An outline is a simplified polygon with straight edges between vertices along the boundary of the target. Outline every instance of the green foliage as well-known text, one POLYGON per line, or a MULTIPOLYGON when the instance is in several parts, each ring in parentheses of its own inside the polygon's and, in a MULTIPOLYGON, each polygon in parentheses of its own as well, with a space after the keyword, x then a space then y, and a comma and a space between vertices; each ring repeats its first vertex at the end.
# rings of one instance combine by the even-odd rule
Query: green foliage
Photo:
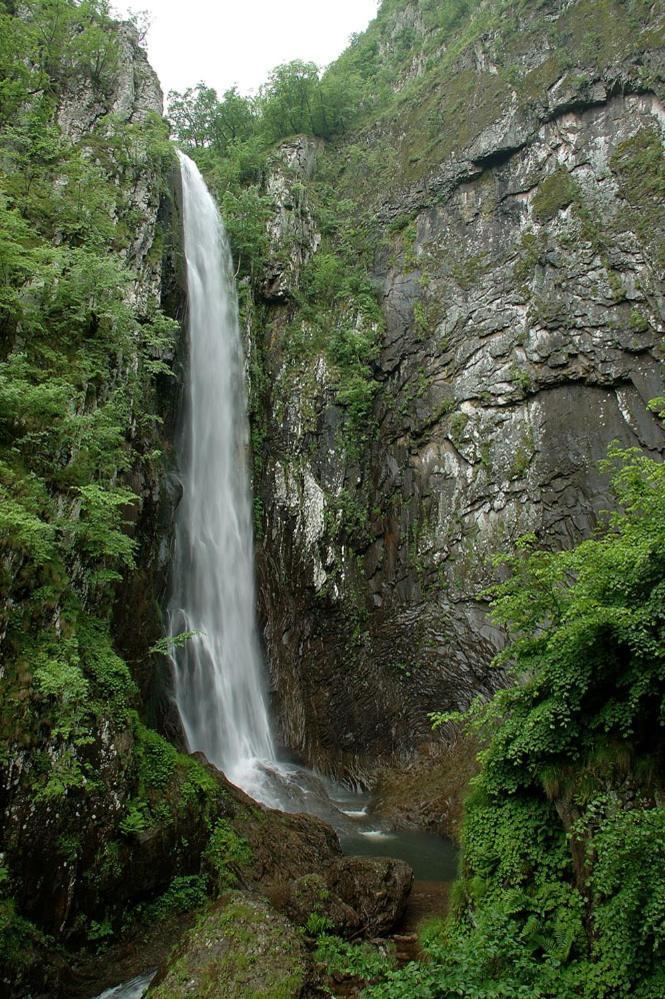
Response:
POLYGON ((430 964, 389 974, 366 994, 376 999, 408 994, 427 996, 584 996, 590 999, 659 995, 663 988, 662 949, 665 930, 665 814, 661 805, 663 732, 665 717, 665 644, 662 627, 665 585, 665 469, 640 452, 611 446, 605 467, 612 470, 618 512, 611 515, 604 533, 564 553, 538 550, 534 538, 524 538, 515 554, 504 559, 510 577, 493 589, 495 619, 507 628, 511 640, 497 661, 508 668, 514 684, 498 693, 488 704, 476 703, 468 719, 483 738, 482 768, 466 807, 461 878, 451 919, 425 942, 430 964))
POLYGON ((587 849, 590 872, 588 890, 593 905, 595 925, 598 929, 597 958, 607 979, 615 982, 616 991, 635 989, 634 995, 654 995, 661 991, 665 982, 661 957, 665 928, 665 811, 662 807, 624 810, 620 801, 609 798, 603 802, 598 815, 600 802, 594 802, 598 829, 588 843, 587 849))
POLYGON ((219 809, 223 795, 219 784, 206 768, 196 760, 180 753, 158 733, 148 728, 134 715, 132 719, 134 736, 135 791, 120 824, 121 831, 128 837, 139 835, 147 830, 177 824, 180 817, 194 810, 203 826, 209 826, 219 809))
POLYGON ((48 943, 53 943, 39 932, 35 925, 20 915, 17 911, 15 902, 11 895, 11 887, 8 869, 4 865, 0 865, 0 967, 3 973, 3 985, 6 974, 11 972, 17 981, 24 974, 28 974, 35 962, 41 959, 40 950, 48 943))
MULTIPOLYGON (((127 666, 114 652, 109 641, 106 622, 96 621, 82 611, 74 600, 61 606, 62 623, 65 634, 55 635, 45 628, 23 638, 21 652, 17 665, 20 672, 29 663, 29 697, 9 684, 5 689, 7 720, 1 730, 5 746, 15 740, 39 742, 26 775, 31 780, 31 791, 36 801, 63 797, 73 790, 95 790, 97 776, 86 749, 93 742, 100 716, 114 724, 127 723, 136 690, 127 666)), ((34 602, 41 611, 53 598, 46 587, 35 594, 34 602)))
POLYGON ((568 171, 564 169, 559 169, 547 177, 541 182, 538 191, 533 200, 533 215, 541 223, 547 222, 554 218, 558 212, 569 206, 578 196, 578 187, 568 171))
POLYGON ((334 924, 330 918, 317 912, 311 912, 307 919, 304 928, 307 935, 317 938, 330 933, 334 928, 334 924))
POLYGON ((189 640, 201 634, 198 630, 187 630, 172 636, 166 636, 158 641, 148 650, 148 654, 167 655, 171 654, 175 650, 184 647, 189 640))
POLYGON ((335 331, 329 345, 329 354, 339 373, 339 379, 337 389, 337 399, 346 410, 348 422, 347 451, 355 451, 367 437, 369 419, 375 394, 378 390, 378 384, 373 375, 372 364, 378 353, 378 347, 375 328, 343 325, 335 331))
POLYGON ((267 222, 271 213, 271 203, 256 185, 232 188, 220 192, 213 173, 212 181, 219 193, 220 207, 232 247, 238 263, 237 267, 239 276, 257 277, 262 273, 268 254, 267 222))
POLYGON ((236 833, 227 819, 219 819, 215 824, 203 856, 204 863, 210 871, 218 893, 236 886, 242 875, 243 866, 247 865, 251 859, 251 851, 246 841, 236 833))
POLYGON ((202 907, 208 900, 206 879, 201 874, 175 877, 166 891, 155 901, 140 907, 135 911, 134 915, 147 923, 161 920, 202 907))
POLYGON ((356 115, 357 85, 354 77, 322 79, 318 68, 312 63, 296 60, 276 67, 271 73, 256 98, 242 97, 235 88, 229 89, 219 100, 215 90, 201 83, 181 93, 173 90, 169 95, 169 116, 179 141, 194 149, 209 149, 219 156, 234 156, 242 147, 254 141, 262 150, 288 136, 303 133, 329 138, 345 130, 356 115))
POLYGON ((181 93, 173 90, 169 95, 169 117, 179 140, 189 146, 210 148, 222 156, 234 146, 250 138, 254 132, 256 113, 253 101, 240 95, 235 87, 225 92, 220 101, 215 90, 202 83, 181 93))
POLYGON ((256 98, 242 97, 234 87, 219 98, 214 90, 202 84, 181 93, 174 91, 169 94, 169 114, 176 138, 197 160, 218 200, 229 236, 239 275, 257 278, 264 271, 268 251, 267 224, 274 206, 261 189, 271 150, 279 140, 303 133, 329 139, 344 132, 357 117, 359 94, 355 75, 322 77, 314 64, 298 61, 275 67, 256 98))
POLYGON ((329 976, 342 975, 355 977, 368 981, 383 973, 395 963, 392 955, 388 958, 369 942, 354 944, 334 935, 323 935, 318 938, 314 956, 315 960, 324 966, 329 976))
POLYGON ((358 97, 358 84, 354 76, 320 78, 319 70, 314 64, 297 60, 274 68, 260 93, 259 100, 262 127, 271 142, 292 134, 307 133, 328 138, 345 130, 355 116, 358 97))
POLYGON ((3 634, 3 711, 0 717, 0 755, 4 758, 20 745, 30 753, 23 775, 37 801, 91 793, 98 785, 90 748, 102 723, 126 727, 137 693, 128 667, 112 649, 110 617, 117 582, 134 564, 136 546, 128 525, 137 513, 138 498, 125 484, 129 475, 140 482, 156 461, 156 381, 171 373, 163 358, 171 348, 177 327, 151 300, 136 306, 135 238, 142 211, 131 194, 138 180, 149 176, 156 189, 162 188, 173 157, 162 120, 155 115, 133 123, 103 111, 115 86, 121 35, 103 0, 28 0, 17 15, 10 4, 0 9, 0 333, 3 345, 0 358, 0 628, 3 634), (59 109, 72 93, 89 92, 100 112, 90 133, 76 140, 58 126, 59 109))
POLYGON ((134 835, 138 836, 151 826, 148 816, 145 811, 140 808, 135 804, 130 804, 127 812, 119 824, 119 828, 123 834, 130 837, 134 835))
POLYGON ((298 300, 301 320, 284 330, 281 347, 288 362, 287 377, 289 384, 310 374, 322 356, 326 361, 326 382, 335 390, 335 400, 344 412, 344 423, 340 433, 340 444, 350 457, 356 456, 373 429, 372 410, 379 384, 375 376, 375 362, 378 356, 382 320, 371 286, 358 267, 345 262, 341 257, 324 252, 316 255, 304 271, 298 300))

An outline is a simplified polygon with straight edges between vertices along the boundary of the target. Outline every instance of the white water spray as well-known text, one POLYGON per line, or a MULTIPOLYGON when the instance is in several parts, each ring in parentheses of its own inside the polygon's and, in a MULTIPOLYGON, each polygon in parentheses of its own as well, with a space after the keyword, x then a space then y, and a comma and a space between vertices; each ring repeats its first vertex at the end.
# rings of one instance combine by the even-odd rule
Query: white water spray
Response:
POLYGON ((180 153, 189 313, 189 366, 179 444, 182 497, 177 510, 169 621, 170 636, 189 630, 199 633, 174 653, 174 693, 190 751, 201 751, 235 783, 262 799, 263 764, 276 760, 263 681, 264 672, 255 616, 252 511, 247 464, 248 422, 244 383, 243 356, 232 262, 226 234, 214 202, 194 162, 180 153))

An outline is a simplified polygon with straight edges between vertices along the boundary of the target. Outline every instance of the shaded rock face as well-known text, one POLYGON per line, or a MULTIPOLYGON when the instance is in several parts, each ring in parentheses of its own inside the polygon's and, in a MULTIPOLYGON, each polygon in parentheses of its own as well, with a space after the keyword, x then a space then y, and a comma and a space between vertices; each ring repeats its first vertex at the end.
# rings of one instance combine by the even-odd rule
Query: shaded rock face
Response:
POLYGON ((352 935, 375 936, 389 931, 403 914, 413 879, 412 871, 405 863, 381 858, 339 858, 329 866, 325 877, 314 874, 300 878, 290 885, 282 905, 285 915, 279 913, 263 899, 245 892, 231 892, 201 915, 170 957, 148 991, 148 996, 158 999, 211 999, 223 996, 229 999, 297 999, 301 996, 319 994, 303 935, 295 924, 310 930, 310 919, 325 920, 327 930, 352 935))
POLYGON ((404 913, 414 878, 412 869, 403 861, 379 857, 337 857, 321 868, 321 873, 315 872, 293 880, 283 895, 273 895, 273 903, 295 923, 311 930, 311 920, 323 920, 327 931, 344 936, 374 936, 385 935, 397 924, 404 913))
POLYGON ((355 910, 329 889, 324 876, 317 874, 311 874, 298 879, 291 883, 285 896, 281 899, 276 899, 277 907, 283 911, 294 924, 305 927, 311 924, 312 918, 322 921, 328 931, 341 936, 354 935, 361 926, 361 918, 355 910))
MULTIPOLYGON (((514 100, 483 108, 477 126, 471 119, 460 147, 442 151, 442 159, 415 180, 400 175, 375 206, 380 232, 372 275, 385 321, 374 375, 379 384, 369 441, 351 458, 339 438, 344 415, 323 355, 314 356, 300 381, 286 380, 279 347, 284 313, 272 311, 265 332, 271 378, 268 461, 257 484, 266 513, 258 566, 265 639, 283 741, 324 769, 369 780, 379 761, 405 755, 432 739, 427 712, 465 707, 476 693, 489 693, 502 679, 487 667, 504 640, 489 619, 482 592, 494 577, 490 556, 531 531, 548 547, 568 547, 591 533, 612 504, 607 475, 598 466, 612 440, 661 456, 664 435, 645 404, 663 391, 663 217, 658 201, 640 190, 642 151, 663 148, 662 50, 653 50, 629 63, 559 75, 526 106, 514 100), (367 522, 360 532, 338 512, 350 498, 367 522), (649 66, 653 88, 638 81, 640 59, 649 66)), ((492 78, 496 39, 488 36, 459 58, 458 73, 476 73, 470 104, 481 101, 483 81, 492 78)), ((575 5, 551 4, 551 20, 575 9, 575 5)), ((362 135, 368 145, 382 140, 380 127, 362 135)), ((343 149, 318 154, 343 158, 343 149)))
POLYGON ((404 861, 385 858, 361 857, 346 857, 331 865, 327 877, 328 887, 344 902, 353 906, 359 915, 363 931, 369 936, 385 934, 398 922, 405 910, 407 901, 413 882, 413 871, 404 861))
POLYGON ((281 145, 272 161, 266 182, 266 194, 272 201, 274 209, 268 224, 268 233, 270 248, 270 263, 262 283, 262 295, 267 301, 278 303, 286 301, 297 285, 301 270, 320 245, 321 238, 310 210, 301 182, 312 177, 315 167, 317 155, 322 146, 321 141, 308 136, 300 136, 281 145))
MULTIPOLYGON (((163 97, 158 77, 148 62, 146 53, 140 44, 136 29, 130 23, 120 23, 108 31, 116 44, 114 50, 115 62, 102 81, 78 77, 64 89, 59 102, 57 122, 66 136, 75 142, 91 134, 104 116, 113 115, 123 122, 140 126, 150 121, 151 117, 161 116, 163 109, 163 97)), ((159 300, 161 293, 162 265, 160 255, 150 253, 155 240, 162 199, 162 180, 144 163, 138 163, 131 185, 125 183, 126 212, 132 214, 134 236, 127 255, 127 264, 137 270, 133 304, 139 312, 152 300, 159 300)), ((113 135, 110 123, 109 134, 113 135)))

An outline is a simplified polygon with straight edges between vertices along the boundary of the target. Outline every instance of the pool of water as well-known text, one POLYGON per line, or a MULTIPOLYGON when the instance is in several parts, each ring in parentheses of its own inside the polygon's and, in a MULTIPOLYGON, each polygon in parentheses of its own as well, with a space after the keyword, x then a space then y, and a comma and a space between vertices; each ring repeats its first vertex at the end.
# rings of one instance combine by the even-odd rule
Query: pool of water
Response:
POLYGON ((352 855, 392 857, 404 860, 411 866, 417 880, 433 882, 447 882, 456 879, 458 850, 452 842, 434 834, 416 830, 393 830, 365 828, 360 827, 356 832, 340 834, 340 841, 345 854, 352 855))
POLYGON ((394 829, 388 823, 375 820, 371 814, 369 794, 356 792, 328 783, 327 788, 330 800, 343 817, 343 823, 333 822, 337 830, 344 853, 350 855, 393 857, 406 861, 412 868, 417 880, 431 882, 450 882, 456 878, 457 870, 458 849, 454 843, 435 834, 415 829, 394 829))

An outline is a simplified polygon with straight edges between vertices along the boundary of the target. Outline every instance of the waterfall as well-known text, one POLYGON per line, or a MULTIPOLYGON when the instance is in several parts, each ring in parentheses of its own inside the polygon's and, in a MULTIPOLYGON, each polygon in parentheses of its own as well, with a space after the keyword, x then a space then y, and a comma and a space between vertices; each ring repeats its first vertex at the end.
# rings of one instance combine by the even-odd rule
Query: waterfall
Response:
POLYGON ((174 696, 190 751, 200 751, 232 781, 262 803, 288 811, 305 811, 320 815, 340 828, 349 818, 330 797, 333 786, 304 767, 277 758, 271 731, 264 680, 264 666, 256 624, 252 508, 247 461, 249 434, 246 400, 244 363, 232 260, 225 231, 215 204, 194 162, 179 152, 183 192, 184 242, 187 269, 189 352, 184 402, 176 445, 183 494, 177 508, 168 620, 170 637, 191 631, 195 634, 173 652, 174 696))
POLYGON ((264 669, 256 624, 252 516, 247 459, 249 437, 242 347, 232 261, 226 234, 215 204, 194 162, 179 152, 183 192, 184 235, 189 309, 189 357, 184 406, 177 444, 183 495, 176 511, 175 544, 168 615, 170 636, 191 630, 197 634, 173 653, 175 698, 190 751, 201 751, 234 782, 258 798, 262 764, 276 760, 264 684, 264 669))

